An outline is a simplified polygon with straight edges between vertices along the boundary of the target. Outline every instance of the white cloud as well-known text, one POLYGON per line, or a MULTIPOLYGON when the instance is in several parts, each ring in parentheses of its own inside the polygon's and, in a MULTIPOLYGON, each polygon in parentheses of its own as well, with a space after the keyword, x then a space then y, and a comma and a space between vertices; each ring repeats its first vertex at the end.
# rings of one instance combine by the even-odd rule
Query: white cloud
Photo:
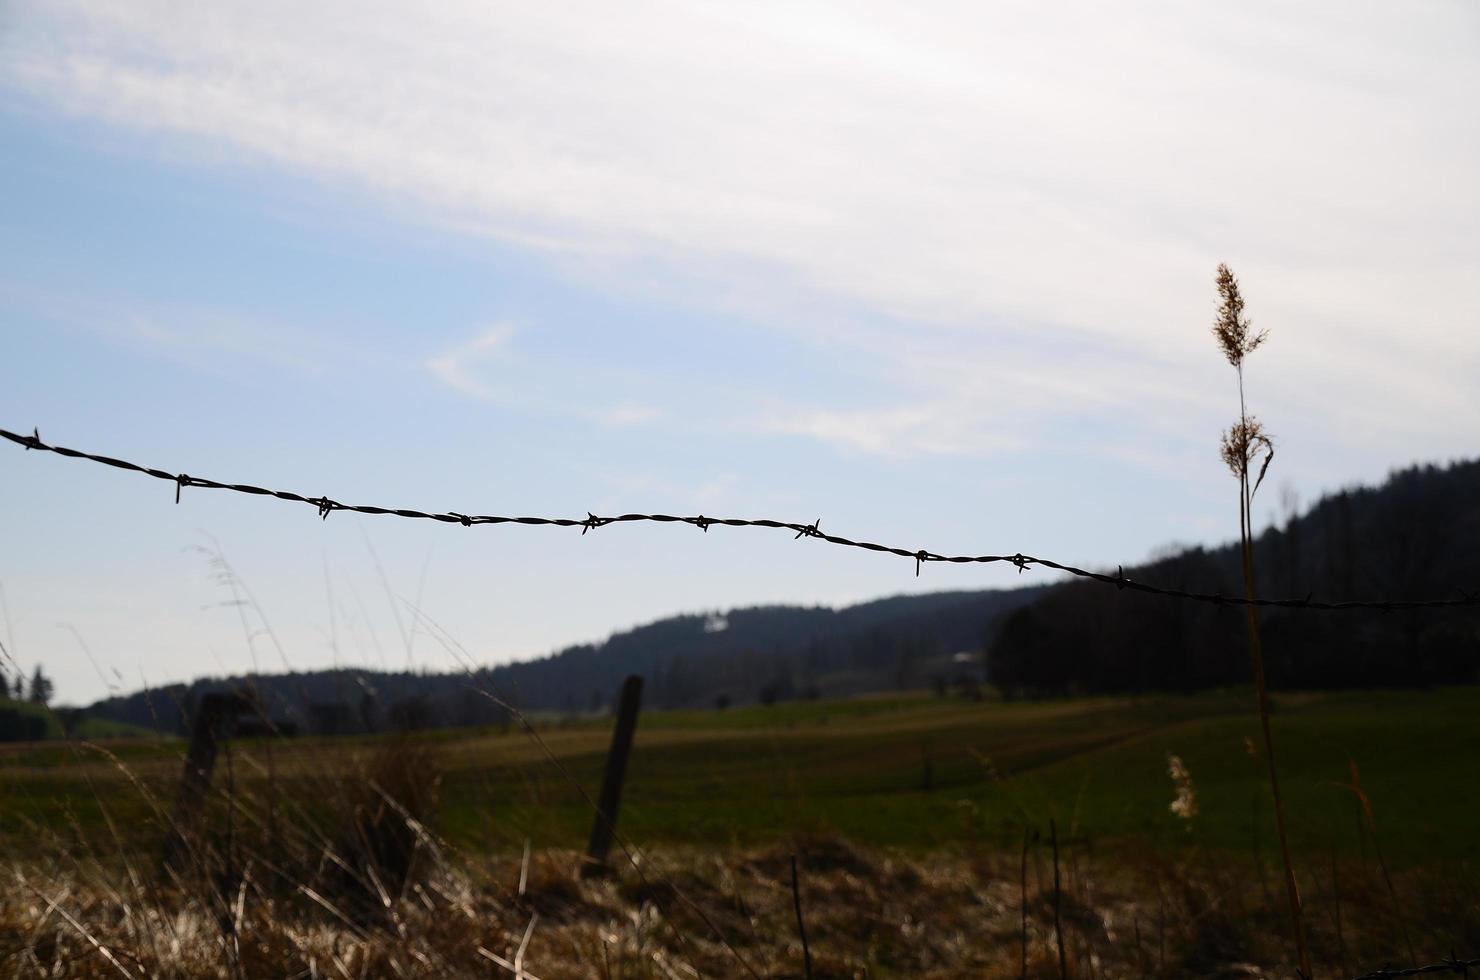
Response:
POLYGON ((847 450, 880 455, 979 455, 1020 446, 1022 441, 1010 435, 994 434, 977 419, 963 416, 959 410, 947 403, 928 402, 895 407, 846 410, 809 409, 770 416, 761 420, 757 426, 763 431, 809 437, 847 450))
POLYGON ((666 414, 654 405, 626 399, 599 407, 589 407, 595 391, 612 385, 612 377, 586 376, 574 386, 576 391, 552 390, 546 382, 552 375, 570 373, 574 367, 567 359, 516 353, 510 345, 517 331, 513 325, 500 324, 485 329, 471 339, 426 359, 423 367, 442 384, 463 395, 479 400, 519 406, 523 410, 552 415, 573 416, 609 429, 636 427, 660 420, 666 414))
POLYGON ((872 336, 863 345, 881 365, 869 384, 851 396, 853 408, 809 402, 772 406, 754 416, 750 427, 760 431, 805 436, 851 452, 903 457, 918 455, 983 457, 1028 447, 1087 449, 1076 428, 1089 425, 1101 437, 1109 429, 1133 428, 1143 438, 1166 430, 1185 431, 1198 415, 1205 426, 1218 424, 1217 410, 1227 402, 1205 398, 1208 380, 1218 381, 1226 367, 1210 355, 1193 374, 1176 371, 1157 355, 1123 345, 1059 338, 1051 351, 1040 341, 1013 345, 973 335, 950 334, 911 338, 872 336))
MULTIPOLYGON (((1167 392, 1186 388, 1183 365, 1207 359, 1212 265, 1225 258, 1244 276, 1256 317, 1275 330, 1288 365, 1325 372, 1326 389, 1303 405, 1336 432, 1347 409, 1383 391, 1392 446, 1437 421, 1457 441, 1477 435, 1473 379, 1480 363, 1470 280, 1480 256, 1471 218, 1480 207, 1476 14, 1463 4, 1222 5, 1145 4, 1133 10, 1084 1, 1048 12, 1034 3, 909 6, 879 3, 646 4, 619 12, 600 4, 453 3, 414 13, 400 4, 335 2, 184 5, 158 0, 99 5, 79 0, 17 0, 0 43, 0 80, 79 114, 211 142, 265 161, 372 188, 420 214, 582 261, 640 271, 648 262, 711 279, 755 277, 773 294, 784 285, 959 336, 971 364, 1002 339, 1042 341, 1031 376, 1077 398, 1114 394, 1116 381, 1091 361, 1062 365, 1065 337, 1098 337, 1146 363, 1173 365, 1167 392)), ((869 451, 968 452, 1008 444, 987 401, 961 385, 888 404, 791 410, 765 424, 869 451)), ((438 356, 427 366, 446 384, 480 398, 491 394, 468 366, 501 341, 438 356)), ((607 424, 641 421, 616 409, 607 424)))
POLYGON ((491 358, 503 352, 515 332, 513 326, 499 325, 488 328, 470 341, 428 359, 425 364, 428 371, 442 383, 462 394, 481 399, 493 399, 497 393, 496 389, 485 381, 477 369, 491 358))

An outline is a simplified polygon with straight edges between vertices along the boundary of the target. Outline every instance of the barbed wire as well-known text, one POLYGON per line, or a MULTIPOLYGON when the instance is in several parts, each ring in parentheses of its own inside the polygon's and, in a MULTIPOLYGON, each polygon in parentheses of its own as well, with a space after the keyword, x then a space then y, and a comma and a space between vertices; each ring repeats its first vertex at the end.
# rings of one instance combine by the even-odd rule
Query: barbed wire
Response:
POLYGON ((43 442, 37 430, 26 436, 0 428, 0 437, 29 450, 44 451, 142 474, 174 484, 176 504, 185 488, 215 489, 312 505, 323 520, 336 511, 434 521, 465 526, 508 524, 580 528, 582 533, 613 524, 641 522, 687 524, 706 532, 713 526, 770 528, 792 532, 796 539, 809 538, 835 545, 902 557, 916 562, 916 577, 925 563, 979 564, 1009 564, 1021 572, 1033 566, 1066 573, 1075 577, 1140 593, 1219 605, 1326 610, 1374 610, 1387 611, 1480 606, 1480 589, 1461 590, 1455 598, 1418 600, 1324 601, 1308 596, 1301 598, 1248 597, 1155 586, 1126 577, 1122 565, 1111 575, 1021 553, 1006 555, 946 555, 922 549, 914 550, 852 539, 820 530, 820 519, 807 524, 774 520, 634 513, 600 517, 590 512, 583 518, 483 515, 349 504, 324 496, 314 497, 295 492, 196 477, 43 442))
POLYGON ((1353 980, 1390 980, 1388 979, 1442 973, 1456 974, 1468 977, 1470 968, 1480 968, 1480 959, 1459 960, 1452 956, 1448 959, 1423 966, 1400 969, 1383 969, 1361 975, 1353 980))

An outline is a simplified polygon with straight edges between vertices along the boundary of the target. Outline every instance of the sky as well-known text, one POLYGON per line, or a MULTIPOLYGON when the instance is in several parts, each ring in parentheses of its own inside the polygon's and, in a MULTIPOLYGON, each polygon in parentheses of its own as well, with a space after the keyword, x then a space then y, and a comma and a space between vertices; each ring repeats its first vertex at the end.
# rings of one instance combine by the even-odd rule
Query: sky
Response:
MULTIPOLYGON (((1219 432, 1237 416, 1235 377, 1210 338, 1219 261, 1239 274, 1253 322, 1271 336, 1245 367, 1250 406, 1277 438, 1277 455, 1255 516, 1264 525, 1290 505, 1415 462, 1472 457, 1480 445, 1480 354, 1475 277, 1480 258, 1480 15, 1469 2, 1145 4, 591 3, 208 3, 7 0, 0 11, 0 427, 194 476, 420 510, 577 517, 634 510, 814 521, 834 533, 945 553, 1026 553, 1108 569, 1180 543, 1221 543, 1237 533, 1236 485, 1218 459, 1219 432)), ((342 665, 433 670, 527 658, 673 613, 765 603, 837 604, 903 592, 1014 586, 1044 579, 995 566, 926 565, 760 530, 641 525, 594 530, 450 526, 340 513, 323 520, 305 506, 173 485, 77 461, 0 446, 0 632, 12 670, 43 664, 67 703, 201 675, 342 665)))

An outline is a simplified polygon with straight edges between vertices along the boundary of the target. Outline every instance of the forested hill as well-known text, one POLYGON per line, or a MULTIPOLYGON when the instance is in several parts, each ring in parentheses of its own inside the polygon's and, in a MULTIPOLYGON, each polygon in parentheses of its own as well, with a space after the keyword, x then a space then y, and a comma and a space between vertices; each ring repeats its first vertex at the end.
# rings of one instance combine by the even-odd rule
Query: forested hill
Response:
MULTIPOLYGON (((176 731, 200 692, 254 688, 276 723, 312 732, 500 723, 504 710, 479 691, 490 690, 526 711, 567 713, 605 710, 627 673, 645 676, 645 703, 662 707, 708 707, 908 688, 954 688, 973 694, 984 677, 1009 697, 1192 689, 1249 682, 1242 610, 1151 596, 1075 579, 1052 587, 898 596, 845 608, 770 606, 668 618, 533 661, 464 673, 438 674, 346 670, 211 680, 99 702, 87 713, 122 722, 176 731)), ((1257 588, 1262 595, 1340 600, 1389 600, 1455 597, 1480 590, 1480 460, 1397 471, 1380 487, 1343 489, 1256 539, 1257 588)), ((1480 681, 1480 609, 1338 612, 1270 609, 1262 613, 1267 667, 1272 685, 1292 688, 1405 686, 1480 681)), ((1125 572, 1150 584, 1236 595, 1242 591, 1237 548, 1190 548, 1125 572)), ((1230 480, 1230 513, 1237 505, 1230 480)))
POLYGON ((995 591, 959 591, 885 598, 845 608, 786 606, 751 607, 720 613, 680 615, 618 633, 601 643, 574 646, 540 659, 466 673, 389 673, 367 670, 320 671, 246 678, 217 678, 104 700, 88 708, 89 714, 165 730, 179 730, 191 705, 203 691, 252 687, 267 704, 275 721, 313 732, 345 732, 387 727, 487 724, 503 721, 501 708, 476 689, 497 691, 499 696, 527 711, 582 712, 606 708, 628 673, 646 678, 645 703, 663 707, 706 707, 930 686, 975 688, 983 678, 983 655, 1003 615, 1038 596, 1042 587, 995 591))
MULTIPOLYGON (((1304 513, 1262 533, 1256 541, 1257 588, 1260 595, 1329 600, 1386 600, 1452 598, 1480 591, 1480 460, 1397 470, 1380 487, 1349 489, 1327 496, 1304 513)), ((993 682, 1009 696, 1191 689, 1250 681, 1242 609, 1191 603, 1127 592, 1080 580, 1056 587, 1007 617, 991 648, 989 664, 993 682)), ((1357 612, 1269 609, 1261 613, 1267 671, 1272 684, 1288 688, 1385 687, 1473 682, 1480 678, 1480 609, 1357 612)), ((1236 595, 1243 591, 1237 547, 1194 548, 1124 572, 1149 584, 1236 595)), ((1236 511, 1236 492, 1230 480, 1230 524, 1236 511)))

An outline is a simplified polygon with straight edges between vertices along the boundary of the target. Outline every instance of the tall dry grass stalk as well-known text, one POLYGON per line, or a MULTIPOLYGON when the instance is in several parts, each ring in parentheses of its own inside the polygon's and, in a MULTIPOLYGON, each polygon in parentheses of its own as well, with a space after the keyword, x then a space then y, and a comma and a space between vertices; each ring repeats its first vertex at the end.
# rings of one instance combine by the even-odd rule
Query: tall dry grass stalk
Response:
MULTIPOLYGON (((1243 586, 1246 600, 1255 598, 1252 523, 1252 500, 1274 456, 1273 441, 1257 418, 1248 413, 1244 389, 1243 360, 1266 342, 1268 331, 1254 331, 1244 312, 1245 303, 1236 278, 1226 264, 1218 264, 1215 281, 1221 301, 1212 331, 1226 359, 1236 369, 1240 412, 1238 421, 1222 435, 1221 456, 1239 482, 1239 514, 1243 586), (1262 457, 1257 476, 1251 480, 1252 465, 1262 457)), ((1301 973, 1308 978, 1312 973, 1303 920, 1300 897, 1289 847, 1271 727, 1268 696, 1257 607, 1250 602, 1245 605, 1246 629, 1275 816, 1284 868, 1291 923, 1301 973)))

